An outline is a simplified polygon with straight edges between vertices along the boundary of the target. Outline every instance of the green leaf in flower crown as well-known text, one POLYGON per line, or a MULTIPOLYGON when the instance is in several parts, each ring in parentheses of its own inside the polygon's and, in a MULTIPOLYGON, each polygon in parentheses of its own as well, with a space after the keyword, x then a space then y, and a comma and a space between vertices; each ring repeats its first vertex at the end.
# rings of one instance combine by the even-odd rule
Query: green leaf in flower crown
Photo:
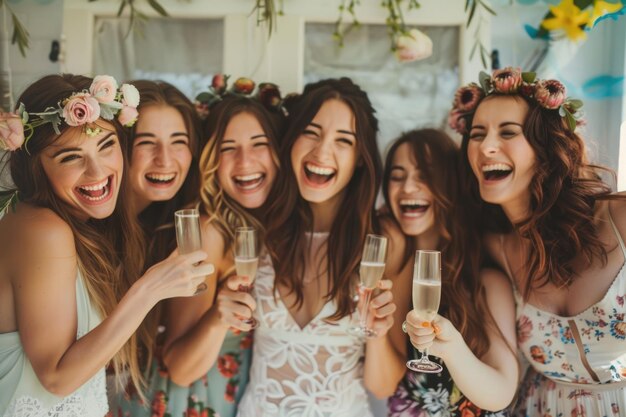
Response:
POLYGON ((561 106, 561 109, 563 109, 567 123, 569 128, 572 132, 575 131, 576 127, 576 120, 573 115, 569 112, 565 106, 561 106))
POLYGON ((18 200, 18 190, 7 190, 5 191, 0 191, 0 214, 8 212, 9 207, 14 213, 15 211, 18 200))
POLYGON ((486 94, 488 93, 491 87, 491 76, 482 70, 479 75, 479 81, 481 86, 486 94))
POLYGON ((534 72, 522 72, 522 80, 527 83, 530 84, 531 84, 535 81, 536 77, 536 73, 534 72))
POLYGON ((114 110, 109 106, 101 103, 100 106, 100 117, 101 117, 106 120, 111 120, 114 118, 115 114, 114 110))
POLYGON ((572 99, 567 102, 568 107, 575 111, 576 110, 580 109, 583 105, 583 103, 581 100, 577 99, 572 99))
POLYGON ((203 103, 207 103, 212 100, 213 95, 207 92, 201 92, 196 96, 195 100, 200 102, 203 103))

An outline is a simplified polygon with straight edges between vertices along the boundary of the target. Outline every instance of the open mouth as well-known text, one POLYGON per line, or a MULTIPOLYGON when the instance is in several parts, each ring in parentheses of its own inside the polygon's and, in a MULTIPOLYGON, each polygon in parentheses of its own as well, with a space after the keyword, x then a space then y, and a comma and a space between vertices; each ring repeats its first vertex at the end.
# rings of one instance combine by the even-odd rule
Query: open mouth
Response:
POLYGON ((430 202, 425 200, 417 199, 402 199, 399 203, 400 209, 403 215, 405 215, 409 217, 413 216, 417 216, 422 214, 426 212, 430 206, 430 202))
POLYGON ((233 180, 237 187, 245 191, 252 190, 256 189, 263 183, 266 176, 262 173, 256 173, 252 174, 231 177, 233 180))
POLYGON ((321 185, 328 183, 336 174, 337 172, 334 168, 322 167, 309 163, 304 163, 304 172, 307 178, 312 184, 321 185))
POLYGON ((498 181, 503 179, 509 176, 513 171, 511 167, 505 164, 498 163, 500 164, 496 164, 484 165, 482 168, 483 176, 485 180, 490 181, 498 181))
POLYGON ((174 181, 176 177, 175 173, 162 174, 158 173, 149 173, 144 176, 148 182, 155 185, 171 185, 174 181))
POLYGON ((97 183, 87 185, 79 186, 75 188, 77 195, 84 200, 91 203, 98 203, 103 201, 111 195, 112 189, 113 179, 112 175, 97 183))

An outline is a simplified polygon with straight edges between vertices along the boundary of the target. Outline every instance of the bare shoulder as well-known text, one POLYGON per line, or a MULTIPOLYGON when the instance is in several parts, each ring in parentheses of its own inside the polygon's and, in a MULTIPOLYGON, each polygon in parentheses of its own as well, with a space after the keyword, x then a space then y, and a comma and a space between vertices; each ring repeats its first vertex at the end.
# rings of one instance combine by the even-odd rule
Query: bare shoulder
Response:
POLYGON ((503 296, 512 295, 512 286, 510 281, 504 272, 494 268, 485 268, 480 271, 480 280, 485 289, 488 298, 490 298, 490 294, 497 296, 503 296))
POLYGON ((229 256, 224 237, 217 226, 205 216, 201 216, 200 220, 202 237, 202 243, 203 249, 207 254, 206 262, 212 263, 215 267, 216 271, 219 277, 229 266, 226 260, 229 256))
MULTIPOLYGON (((626 236, 626 192, 622 192, 613 194, 614 198, 608 200, 608 205, 610 212, 611 217, 618 228, 622 236, 626 236)), ((601 206, 598 210, 602 210, 601 206)))
POLYGON ((70 226, 59 216, 50 209, 32 206, 25 204, 20 204, 17 211, 6 220, 11 222, 11 229, 14 236, 11 240, 16 248, 27 249, 26 251, 17 251, 27 254, 31 258, 61 258, 75 256, 74 234, 70 226))

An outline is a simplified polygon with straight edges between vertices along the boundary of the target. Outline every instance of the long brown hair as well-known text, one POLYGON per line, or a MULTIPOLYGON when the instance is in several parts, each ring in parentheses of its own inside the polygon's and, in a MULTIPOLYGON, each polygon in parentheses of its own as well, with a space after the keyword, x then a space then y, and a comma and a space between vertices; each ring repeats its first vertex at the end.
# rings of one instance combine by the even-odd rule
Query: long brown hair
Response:
POLYGON ((288 106, 290 111, 287 130, 281 146, 280 159, 283 168, 268 214, 267 243, 276 272, 275 285, 283 285, 296 295, 296 306, 300 307, 303 302, 303 276, 305 268, 307 250, 309 243, 305 234, 312 230, 313 216, 309 203, 300 196, 290 156, 293 145, 326 101, 334 99, 342 101, 349 106, 355 118, 356 132, 356 148, 359 162, 346 188, 340 210, 331 227, 327 248, 328 277, 330 290, 327 299, 337 301, 337 311, 327 319, 336 320, 352 313, 355 306, 350 293, 366 235, 375 229, 374 205, 382 173, 382 165, 376 142, 378 123, 367 94, 348 78, 323 80, 306 86, 301 96, 292 99, 288 106))
MULTIPOLYGON (((480 243, 473 222, 461 204, 462 197, 459 181, 459 148, 448 135, 441 131, 433 129, 423 129, 408 132, 399 137, 392 145, 387 153, 383 177, 382 190, 387 207, 391 207, 389 195, 389 186, 394 156, 401 145, 408 144, 421 176, 432 193, 433 201, 434 224, 439 237, 439 243, 436 249, 442 252, 443 261, 442 274, 442 303, 441 310, 462 334, 469 347, 479 357, 488 351, 489 345, 484 318, 489 315, 483 288, 479 280, 479 270, 481 259, 480 243)), ((405 236, 405 252, 403 260, 403 267, 412 260, 417 247, 414 236, 405 236)), ((391 216, 396 224, 400 227, 395 217, 391 216)))
POLYGON ((219 164, 220 154, 219 149, 228 125, 234 116, 243 113, 249 113, 257 119, 269 140, 272 157, 278 169, 280 165, 277 153, 279 139, 282 133, 283 117, 280 113, 268 109, 255 99, 243 96, 228 96, 211 108, 206 124, 205 133, 209 140, 202 152, 200 163, 200 169, 202 180, 200 195, 201 199, 200 211, 209 216, 209 221, 213 223, 224 239, 224 250, 229 251, 233 244, 235 227, 248 226, 254 227, 263 235, 263 222, 257 218, 264 210, 252 212, 242 206, 225 192, 219 182, 217 175, 219 164))
POLYGON ((532 290, 551 283, 559 287, 569 286, 576 277, 576 267, 582 261, 583 268, 590 266, 595 258, 599 258, 605 266, 607 259, 607 252, 598 236, 598 232, 593 220, 597 200, 608 196, 612 190, 601 178, 600 172, 608 169, 588 163, 584 141, 578 134, 570 130, 558 111, 545 109, 532 100, 528 100, 522 96, 513 96, 518 100, 524 100, 529 108, 523 127, 523 133, 536 156, 535 173, 530 185, 530 216, 519 223, 511 224, 500 206, 483 202, 480 198, 476 179, 471 170, 467 156, 469 134, 464 135, 462 143, 462 169, 482 213, 484 230, 503 233, 516 229, 522 238, 529 239, 531 247, 526 263, 529 277, 523 289, 524 298, 528 299, 532 290))
MULTIPOLYGON (((26 203, 51 209, 71 227, 74 235, 79 268, 92 303, 103 318, 110 314, 119 300, 141 273, 144 253, 144 242, 139 229, 130 212, 127 202, 129 187, 123 176, 115 209, 112 215, 104 219, 89 219, 86 223, 73 216, 69 207, 55 195, 41 163, 41 152, 60 138, 50 123, 36 128, 28 144, 28 151, 21 149, 12 153, 10 157, 11 175, 19 191, 20 199, 26 203)), ((30 112, 42 112, 49 107, 53 107, 76 92, 87 90, 92 82, 91 78, 67 74, 46 76, 28 87, 18 100, 30 112)), ((137 336, 133 335, 113 358, 113 364, 118 376, 123 369, 128 369, 135 386, 141 387, 143 382, 137 356, 137 336)), ((123 127, 114 119, 113 124, 123 152, 126 138, 123 127)), ((69 127, 64 123, 60 126, 61 134, 69 127)), ((124 170, 128 169, 125 162, 124 170)))

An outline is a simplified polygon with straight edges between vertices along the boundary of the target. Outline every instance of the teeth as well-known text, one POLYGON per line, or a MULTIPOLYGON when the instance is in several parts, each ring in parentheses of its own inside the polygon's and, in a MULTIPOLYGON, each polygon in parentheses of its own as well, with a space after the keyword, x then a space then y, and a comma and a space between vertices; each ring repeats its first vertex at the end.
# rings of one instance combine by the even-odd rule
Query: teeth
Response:
POLYGON ((245 182, 250 181, 256 180, 262 177, 263 174, 259 173, 254 173, 256 174, 252 174, 241 176, 236 176, 233 178, 237 181, 245 182))
POLYGON ((106 179, 99 183, 94 185, 86 186, 80 186, 79 188, 84 190, 87 191, 96 191, 100 190, 105 187, 108 183, 108 178, 106 178, 106 179))
POLYGON ((512 169, 511 167, 505 164, 500 163, 496 164, 485 165, 481 168, 483 172, 496 171, 511 171, 512 169))
POLYGON ((334 174, 336 170, 329 168, 320 167, 315 165, 310 164, 306 164, 305 166, 307 170, 311 171, 313 173, 320 175, 324 175, 326 176, 334 174))
POLYGON ((425 201, 426 200, 412 199, 404 199, 400 200, 399 204, 403 206, 425 206, 429 205, 429 202, 425 201))
POLYGON ((175 173, 169 174, 156 174, 150 173, 152 174, 146 174, 146 177, 153 180, 162 181, 167 182, 165 181, 170 181, 175 178, 176 174, 175 173))

